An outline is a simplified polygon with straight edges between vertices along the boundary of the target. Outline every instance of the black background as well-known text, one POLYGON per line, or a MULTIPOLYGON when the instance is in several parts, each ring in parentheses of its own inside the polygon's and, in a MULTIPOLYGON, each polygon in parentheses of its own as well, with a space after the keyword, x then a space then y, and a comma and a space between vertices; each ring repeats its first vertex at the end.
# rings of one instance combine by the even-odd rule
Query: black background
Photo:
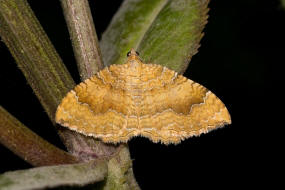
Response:
MULTIPOLYGON (((181 144, 168 146, 152 143, 148 139, 140 137, 132 139, 129 143, 135 176, 142 189, 190 189, 196 186, 229 187, 246 187, 266 184, 269 180, 263 180, 272 174, 265 169, 275 168, 267 157, 275 158, 272 142, 278 139, 276 135, 282 126, 274 125, 276 118, 274 107, 282 104, 279 100, 282 96, 277 85, 282 77, 281 68, 284 63, 284 33, 285 13, 282 9, 279 1, 275 0, 262 1, 258 0, 241 0, 237 1, 219 0, 213 1, 209 5, 210 9, 208 23, 204 31, 205 35, 201 42, 200 52, 193 57, 185 74, 189 78, 205 86, 216 94, 227 106, 232 117, 233 124, 207 134, 185 140, 181 144)), ((3 42, 0 42, 1 76, 1 105, 31 129, 50 142, 60 147, 64 148, 47 116, 3 42)), ((76 83, 80 82, 72 49, 59 1, 43 1, 29 0, 31 6, 61 57, 73 76, 76 83)), ((99 39, 122 1, 116 0, 97 0, 90 3, 99 39)), ((30 168, 30 166, 0 144, 0 173, 12 170, 30 168)))

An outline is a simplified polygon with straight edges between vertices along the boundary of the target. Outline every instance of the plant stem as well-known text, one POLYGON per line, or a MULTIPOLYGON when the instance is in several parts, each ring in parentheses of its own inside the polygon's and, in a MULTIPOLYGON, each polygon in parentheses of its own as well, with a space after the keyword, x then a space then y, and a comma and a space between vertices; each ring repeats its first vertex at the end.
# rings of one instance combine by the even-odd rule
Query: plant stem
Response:
POLYGON ((95 74, 100 70, 103 69, 103 66, 100 49, 99 50, 98 40, 95 29, 89 5, 87 0, 80 0, 82 1, 74 0, 61 0, 61 3, 71 39, 74 53, 76 58, 79 71, 82 81, 90 77, 95 74))
POLYGON ((48 189, 52 189, 56 187, 71 187, 69 186, 81 187, 85 185, 92 184, 103 180, 107 173, 107 165, 106 161, 91 161, 87 163, 72 164, 56 166, 50 166, 40 167, 29 169, 23 170, 19 170, 5 173, 0 175, 0 190, 15 190, 48 189))
MULTIPOLYGON (((61 0, 61 4, 63 9, 64 14, 68 27, 77 63, 79 69, 79 73, 82 81, 89 78, 103 68, 102 58, 95 29, 88 1, 86 0, 79 1, 75 0, 61 0)), ((84 159, 88 160, 89 158, 110 157, 116 150, 118 146, 114 146, 110 144, 104 144, 103 142, 93 139, 95 138, 86 137, 82 135, 80 138, 68 138, 71 140, 76 142, 70 144, 78 145, 82 148, 77 148, 78 152, 73 153, 77 155, 84 159)))
POLYGON ((140 188, 137 183, 134 176, 132 166, 132 159, 131 161, 129 150, 127 145, 125 144, 121 144, 123 145, 120 145, 118 153, 117 153, 109 160, 108 165, 108 174, 105 185, 103 189, 106 190, 112 189, 125 190, 140 190, 140 188))
POLYGON ((75 86, 71 77, 59 56, 33 13, 26 0, 0 0, 0 35, 5 44, 7 45, 11 53, 15 59, 19 67, 25 76, 25 77, 43 106, 49 117, 53 120, 55 111, 61 100, 70 89, 75 86))
MULTIPOLYGON (((90 77, 103 68, 103 65, 97 37, 89 5, 87 0, 78 1, 76 0, 61 0, 62 7, 64 11, 65 19, 67 23, 73 46, 81 78, 82 81, 90 77)), ((107 157, 111 158, 108 164, 108 176, 106 180, 106 184, 102 189, 140 189, 133 175, 132 164, 128 147, 125 143, 119 146, 115 146, 111 144, 105 144, 100 141, 97 141, 93 138, 85 137, 85 141, 78 141, 77 144, 92 142, 93 146, 80 146, 86 149, 84 152, 96 152, 97 156, 102 157, 107 157), (116 150, 116 154, 112 156, 110 153, 114 153, 116 150)), ((81 155, 82 159, 85 156, 81 155)))
POLYGON ((0 143, 1 143, 8 148, 17 155, 32 165, 36 166, 55 165, 71 163, 78 163, 79 161, 77 158, 66 152, 56 147, 43 139, 25 126, 10 114, 6 110, 0 106, 0 143))
MULTIPOLYGON (((21 70, 47 113, 51 121, 55 124, 54 119, 55 112, 58 105, 67 92, 73 88, 75 84, 59 56, 33 13, 26 0, 0 0, 0 36, 9 49, 15 59, 18 66, 21 70)), ((97 158, 101 155, 111 155, 116 149, 113 147, 101 146, 106 149, 97 148, 99 143, 94 140, 62 127, 59 127, 59 134, 68 151, 80 157, 82 156, 81 160, 88 160, 97 158)))
MULTIPOLYGON (((5 44, 7 45, 20 68, 52 121, 54 122, 54 116, 57 106, 65 95, 74 85, 74 83, 45 33, 30 8, 26 0, 0 0, 0 35, 5 44)), ((108 159, 118 159, 115 157, 111 157, 116 151, 120 158, 129 163, 127 169, 125 165, 120 162, 108 165, 108 183, 113 184, 118 178, 125 180, 130 184, 128 189, 139 189, 133 176, 131 165, 131 160, 129 156, 129 151, 126 145, 121 145, 119 149, 117 146, 105 144, 92 138, 86 137, 70 130, 60 127, 59 133, 64 143, 67 147, 69 151, 77 156, 82 160, 87 160, 104 157, 108 159), (118 170, 123 171, 119 177, 114 174, 118 170)), ((86 73, 81 75, 83 79, 89 76, 95 70, 89 69, 87 73, 85 70, 80 71, 86 73)), ((94 63, 81 61, 77 64, 92 64, 94 63)), ((83 40, 81 45, 84 46, 85 40, 83 40)), ((87 51, 82 53, 88 53, 87 51)))

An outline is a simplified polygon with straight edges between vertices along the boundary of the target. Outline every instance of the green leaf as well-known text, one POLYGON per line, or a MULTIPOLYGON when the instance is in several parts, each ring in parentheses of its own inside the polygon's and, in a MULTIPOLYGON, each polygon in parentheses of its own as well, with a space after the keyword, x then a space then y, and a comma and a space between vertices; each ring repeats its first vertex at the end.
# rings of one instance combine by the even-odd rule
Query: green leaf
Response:
POLYGON ((56 187, 63 186, 81 186, 97 182, 102 181, 107 174, 107 165, 105 161, 98 162, 93 161, 81 164, 68 165, 52 166, 33 168, 34 169, 20 170, 11 172, 7 172, 1 175, 0 176, 0 190, 22 190, 43 189, 56 187))
POLYGON ((207 21, 208 4, 210 0, 125 0, 111 22, 109 26, 103 35, 100 43, 105 65, 116 64, 123 64, 126 58, 126 54, 131 48, 135 48, 140 52, 141 56, 145 61, 163 65, 180 73, 184 72, 188 65, 192 56, 196 53, 201 39, 203 35, 202 31, 207 21))

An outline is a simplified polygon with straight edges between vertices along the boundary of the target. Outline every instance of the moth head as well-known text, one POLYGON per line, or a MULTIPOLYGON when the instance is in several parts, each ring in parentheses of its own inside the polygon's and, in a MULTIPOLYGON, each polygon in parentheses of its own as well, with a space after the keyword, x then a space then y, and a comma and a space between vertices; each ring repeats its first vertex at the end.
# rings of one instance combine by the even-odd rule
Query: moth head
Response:
POLYGON ((127 57, 130 58, 135 57, 139 57, 139 53, 132 48, 127 54, 127 57))

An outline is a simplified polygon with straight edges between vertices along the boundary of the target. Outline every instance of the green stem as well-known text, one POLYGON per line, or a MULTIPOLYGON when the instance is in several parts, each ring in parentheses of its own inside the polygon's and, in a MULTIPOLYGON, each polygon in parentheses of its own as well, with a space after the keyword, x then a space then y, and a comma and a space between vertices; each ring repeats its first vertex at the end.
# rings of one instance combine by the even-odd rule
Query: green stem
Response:
POLYGON ((73 47, 74 52, 82 81, 90 77, 96 73, 103 68, 103 64, 99 47, 96 33, 89 5, 87 0, 80 0, 82 1, 74 0, 61 0, 61 3, 71 39, 73 47))
POLYGON ((0 143, 8 148, 17 155, 29 163, 34 166, 38 166, 53 165, 77 163, 79 162, 77 158, 51 144, 40 137, 25 126, 10 114, 6 110, 0 106, 0 143))
POLYGON ((107 190, 112 189, 117 190, 140 190, 140 188, 137 183, 134 176, 132 166, 132 159, 131 161, 129 150, 127 145, 125 144, 121 144, 123 145, 120 145, 118 153, 117 153, 109 160, 108 165, 108 174, 107 178, 105 182, 105 186, 101 189, 107 190))
POLYGON ((103 180, 107 173, 107 166, 106 161, 91 161, 87 163, 74 164, 55 166, 49 166, 33 168, 31 169, 14 171, 5 173, 0 175, 0 190, 14 190, 49 189, 57 187, 71 187, 69 186, 81 187, 85 185, 92 184, 103 180))
POLYGON ((0 35, 5 44, 6 44, 26 78, 29 84, 32 88, 43 106, 49 117, 53 120, 55 111, 61 100, 65 95, 74 85, 73 81, 62 61, 48 38, 40 24, 33 13, 26 0, 0 0, 0 35))
MULTIPOLYGON (((33 13, 26 0, 0 0, 0 36, 9 49, 15 59, 18 66, 21 70, 47 113, 51 121, 55 124, 54 119, 55 112, 58 105, 69 90, 71 90, 75 85, 71 77, 59 56, 33 13)), ((101 154, 110 156, 115 151, 115 147, 107 147, 106 145, 104 150, 102 150, 97 147, 98 143, 91 139, 67 129, 59 126, 59 134, 68 151, 78 156, 83 160, 87 160, 100 157, 101 154)))
MULTIPOLYGON (((54 116, 57 106, 65 95, 74 85, 74 83, 71 78, 44 31, 35 17, 26 0, 0 0, 0 36, 11 52, 20 68, 51 119, 54 123, 54 116)), ((110 159, 114 152, 121 156, 120 159, 125 159, 129 163, 127 169, 125 165, 120 162, 108 165, 108 184, 129 184, 127 189, 139 189, 133 176, 131 165, 131 160, 129 156, 129 151, 126 145, 121 145, 119 149, 115 146, 105 144, 92 138, 87 137, 71 131, 65 128, 60 127, 59 132, 63 140, 69 151, 78 156, 83 160, 106 157, 110 159), (122 171, 119 177, 115 175, 118 170, 122 171), (117 179, 124 180, 118 182, 117 179)), ((82 78, 86 77, 91 74, 90 70, 85 74, 81 74, 82 78)), ((82 41, 83 46, 86 41, 82 41)), ((84 62, 78 62, 79 65, 84 62)), ((117 159, 115 156, 111 159, 117 159)))
MULTIPOLYGON (((74 83, 66 68, 62 62, 40 24, 33 13, 26 0, 0 0, 0 35, 2 40, 6 44, 19 67, 47 113, 50 119, 54 122, 54 116, 57 106, 65 95, 74 85, 74 83)), ((68 144, 67 137, 71 136, 69 131, 59 132, 64 143, 71 152, 74 145, 68 144)))
MULTIPOLYGON (((65 19, 67 23, 73 46, 81 78, 82 81, 90 77, 103 68, 102 60, 94 25, 88 2, 85 0, 80 1, 74 0, 61 0, 62 7, 64 11, 65 19)), ((101 157, 108 157, 112 159, 108 163, 108 175, 105 185, 102 189, 139 189, 139 188, 133 174, 132 163, 127 145, 123 144, 118 147, 110 144, 105 144, 100 141, 97 141, 93 138, 85 137, 85 140, 80 143, 92 142, 93 146, 80 146, 85 148, 85 152, 94 152, 101 157), (112 153, 117 152, 114 156, 110 157, 112 153)))

